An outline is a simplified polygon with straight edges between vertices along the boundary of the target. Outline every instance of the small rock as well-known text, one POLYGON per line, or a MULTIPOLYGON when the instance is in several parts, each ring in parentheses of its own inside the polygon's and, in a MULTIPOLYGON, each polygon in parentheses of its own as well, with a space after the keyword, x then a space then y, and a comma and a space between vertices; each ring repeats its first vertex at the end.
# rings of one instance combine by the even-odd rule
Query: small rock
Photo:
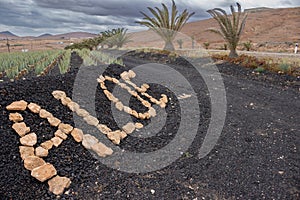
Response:
POLYGON ((72 100, 68 97, 63 97, 61 98, 61 102, 64 106, 68 106, 66 105, 72 102, 72 100))
POLYGON ((156 191, 152 189, 150 190, 151 194, 154 194, 155 192, 156 191))
POLYGON ((132 109, 130 107, 126 106, 123 107, 124 112, 129 113, 127 114, 131 114, 132 113, 132 109))
POLYGON ((36 156, 29 156, 25 158, 24 161, 24 166, 26 169, 31 171, 32 170, 35 168, 39 167, 47 163, 43 160, 43 159, 36 156))
POLYGON ((62 91, 56 90, 57 91, 53 91, 52 94, 55 99, 59 100, 64 97, 66 97, 66 93, 62 91))
POLYGON ((23 118, 21 114, 19 113, 10 113, 9 116, 9 120, 14 122, 18 122, 23 121, 23 118))
POLYGON ((144 113, 145 120, 146 119, 150 119, 151 118, 151 114, 150 116, 149 112, 148 112, 144 113))
POLYGON ((162 100, 161 102, 160 100, 159 105, 161 108, 165 108, 166 106, 166 102, 165 104, 162 100))
POLYGON ((135 123, 135 127, 136 129, 140 129, 144 127, 142 123, 135 123))
POLYGON ((56 176, 50 180, 48 181, 49 189, 50 191, 56 195, 59 195, 63 193, 64 189, 69 187, 71 183, 71 180, 69 178, 65 177, 61 177, 57 175, 58 176, 56 176))
POLYGON ((156 110, 152 107, 150 107, 148 112, 151 117, 155 117, 156 115, 156 110))
POLYGON ((61 122, 62 121, 57 118, 52 116, 52 117, 47 118, 48 121, 51 126, 57 127, 61 122))
POLYGON ((119 80, 115 78, 112 78, 112 82, 116 84, 120 83, 119 82, 119 80))
POLYGON ((121 111, 123 110, 123 106, 122 101, 121 103, 120 101, 115 104, 115 105, 118 110, 121 111))
POLYGON ((27 106, 30 111, 34 113, 39 113, 41 109, 41 108, 38 104, 32 103, 31 103, 27 106))
POLYGON ((124 71, 124 72, 120 74, 120 77, 124 80, 130 80, 130 79, 129 75, 127 71, 124 71))
POLYGON ((57 174, 57 172, 53 165, 49 164, 51 163, 47 163, 43 165, 33 169, 31 172, 31 176, 32 176, 38 180, 42 182, 43 182, 49 179, 57 174))
POLYGON ((51 142, 52 141, 54 146, 57 147, 63 142, 63 138, 62 140, 60 137, 54 136, 56 137, 51 138, 51 142))
POLYGON ((104 75, 100 75, 98 79, 97 80, 99 79, 99 82, 104 82, 105 80, 106 79, 102 76, 104 75))
POLYGON ((146 119, 146 116, 142 113, 138 113, 138 118, 142 119, 142 120, 146 119))
POLYGON ((161 95, 162 98, 160 100, 166 104, 168 101, 168 99, 166 95, 164 94, 161 95))
POLYGON ((101 82, 100 85, 101 89, 106 90, 107 90, 107 87, 106 87, 104 82, 101 82))
POLYGON ((27 102, 23 100, 19 101, 16 101, 7 106, 6 107, 7 110, 12 111, 22 111, 26 110, 27 106, 27 102))
POLYGON ((111 129, 107 127, 107 126, 102 124, 98 124, 97 127, 99 131, 106 135, 110 132, 111 132, 111 129))
POLYGON ((49 118, 53 117, 52 114, 44 109, 40 109, 39 116, 42 118, 49 118))
POLYGON ((139 94, 135 91, 130 91, 130 93, 133 97, 137 97, 138 95, 139 94))
POLYGON ((77 111, 76 109, 76 114, 81 117, 85 117, 89 115, 89 113, 84 109, 78 109, 77 111))
POLYGON ((127 134, 131 134, 135 129, 135 124, 130 122, 131 123, 128 123, 122 127, 122 131, 123 129, 127 134))
POLYGON ((34 156, 34 149, 33 147, 23 146, 19 146, 19 150, 22 160, 24 160, 29 156, 34 156))
POLYGON ((48 155, 48 150, 42 147, 37 147, 35 150, 35 155, 39 157, 47 157, 48 155))
POLYGON ((97 155, 101 157, 105 157, 109 155, 112 155, 113 151, 112 149, 107 147, 107 146, 100 142, 98 142, 94 144, 91 147, 91 148, 97 155))
POLYGON ((29 134, 28 134, 20 138, 20 143, 25 146, 34 146, 37 142, 37 135, 35 133, 31 133, 29 134))
POLYGON ((107 137, 115 144, 120 144, 121 138, 121 136, 119 132, 121 131, 119 130, 111 132, 110 131, 107 135, 107 137))
POLYGON ((72 126, 68 124, 60 123, 58 127, 58 129, 65 133, 65 134, 69 134, 73 129, 73 127, 72 126))
POLYGON ((63 132, 61 130, 57 130, 54 134, 56 136, 64 140, 66 140, 68 136, 63 132))
POLYGON ((26 134, 30 132, 30 127, 27 127, 25 123, 23 122, 19 123, 16 123, 12 125, 12 127, 18 135, 22 137, 26 134))
POLYGON ((131 115, 137 118, 139 118, 139 114, 136 112, 138 111, 132 110, 131 115))
POLYGON ((151 103, 149 103, 149 102, 144 100, 143 102, 142 100, 142 103, 145 107, 150 108, 151 107, 151 103))
POLYGON ((50 140, 47 141, 42 143, 41 144, 40 146, 47 150, 50 150, 53 146, 53 142, 50 140))
POLYGON ((146 83, 142 84, 141 88, 142 87, 148 89, 151 87, 147 84, 146 83))
POLYGON ((128 75, 130 79, 135 77, 136 75, 134 71, 130 70, 128 71, 128 75))
POLYGON ((89 134, 84 134, 83 136, 82 145, 87 149, 91 149, 91 148, 94 144, 98 143, 98 139, 95 137, 89 134))
POLYGON ((74 112, 79 109, 80 109, 79 103, 78 105, 77 103, 72 101, 73 102, 69 102, 67 105, 70 110, 74 112))
POLYGON ((74 128, 71 133, 72 136, 76 142, 81 142, 83 139, 83 131, 81 129, 75 128, 74 128))
POLYGON ((99 123, 98 119, 90 115, 87 116, 83 118, 85 122, 86 120, 87 124, 94 126, 97 126, 99 123))

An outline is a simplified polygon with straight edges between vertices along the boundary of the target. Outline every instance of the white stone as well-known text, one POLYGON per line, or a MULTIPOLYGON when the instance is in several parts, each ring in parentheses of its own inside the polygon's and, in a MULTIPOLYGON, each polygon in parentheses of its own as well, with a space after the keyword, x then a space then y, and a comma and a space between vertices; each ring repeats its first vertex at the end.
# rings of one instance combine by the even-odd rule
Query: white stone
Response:
POLYGON ((51 116, 53 117, 48 117, 47 119, 50 125, 56 127, 61 123, 61 119, 60 121, 58 118, 51 116))
POLYGON ((34 113, 39 113, 41 109, 41 108, 38 104, 32 103, 31 103, 27 106, 30 111, 34 113))
POLYGON ((53 117, 52 114, 44 109, 40 109, 39 116, 42 118, 48 118, 53 117))
POLYGON ((55 176, 55 177, 48 181, 49 189, 50 191, 56 195, 61 195, 65 189, 69 187, 71 183, 71 180, 69 178, 65 177, 55 176))
POLYGON ((48 155, 48 150, 42 147, 37 147, 35 150, 35 155, 39 157, 47 157, 48 155))
POLYGON ((57 147, 63 142, 63 139, 59 138, 61 137, 54 136, 56 137, 51 138, 51 140, 54 146, 57 147))
POLYGON ((50 140, 43 142, 40 146, 44 148, 45 149, 50 150, 53 146, 53 142, 50 140))
POLYGON ((55 99, 60 100, 61 98, 66 97, 66 93, 63 91, 55 90, 57 91, 53 91, 52 94, 55 99))
POLYGON ((29 156, 25 158, 24 161, 24 166, 26 169, 31 171, 32 170, 35 168, 39 167, 47 163, 41 158, 36 156, 29 156))
POLYGON ((65 134, 69 134, 73 129, 73 127, 72 126, 68 124, 60 123, 58 127, 58 129, 65 133, 65 134))
POLYGON ((71 133, 72 136, 76 142, 81 142, 83 139, 83 131, 81 129, 75 128, 74 128, 71 133))
POLYGON ((130 122, 131 123, 128 123, 122 127, 122 130, 126 132, 127 134, 131 134, 135 129, 135 124, 130 122))
POLYGON ((113 150, 102 143, 100 142, 96 143, 91 146, 91 148, 97 155, 101 157, 105 157, 109 155, 112 155, 113 151, 113 150))
POLYGON ((22 160, 24 160, 29 156, 34 156, 34 149, 33 147, 25 146, 19 146, 19 150, 22 160))
POLYGON ((95 137, 89 134, 84 134, 83 136, 82 145, 87 149, 91 149, 91 148, 94 144, 98 143, 98 139, 95 137))
POLYGON ((86 123, 93 126, 97 126, 99 123, 98 119, 90 115, 85 117, 84 116, 84 121, 88 122, 86 123))
POLYGON ((57 130, 54 134, 55 136, 60 138, 64 140, 66 140, 68 136, 63 132, 61 130, 57 130))

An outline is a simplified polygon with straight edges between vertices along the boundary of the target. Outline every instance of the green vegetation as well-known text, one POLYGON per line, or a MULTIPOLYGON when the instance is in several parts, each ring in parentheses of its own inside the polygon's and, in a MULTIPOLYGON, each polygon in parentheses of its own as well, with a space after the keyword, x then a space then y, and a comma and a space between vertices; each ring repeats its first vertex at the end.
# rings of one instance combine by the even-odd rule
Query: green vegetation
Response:
POLYGON ((228 45, 230 52, 229 57, 233 58, 238 56, 236 49, 246 22, 247 16, 247 14, 245 14, 242 19, 242 14, 241 5, 238 3, 236 3, 238 8, 236 12, 235 8, 231 5, 230 7, 232 16, 231 18, 223 9, 217 8, 212 9, 207 11, 218 23, 220 27, 220 30, 216 29, 207 29, 212 32, 213 32, 222 36, 228 44, 228 45))
POLYGON ((148 7, 148 10, 152 13, 152 17, 142 12, 140 13, 144 16, 143 21, 136 21, 138 22, 135 22, 148 27, 160 36, 165 42, 165 44, 164 49, 172 51, 175 50, 173 43, 174 38, 175 39, 177 32, 179 32, 188 20, 194 13, 189 13, 186 9, 180 14, 178 14, 177 6, 176 5, 174 1, 175 0, 172 0, 172 8, 170 13, 169 10, 166 5, 162 3, 162 9, 155 7, 155 9, 148 7))
MULTIPOLYGON (((59 56, 60 58, 63 54, 64 56, 69 52, 67 52, 60 50, 50 50, 46 51, 26 52, 1 53, 0 56, 0 71, 2 75, 6 75, 9 79, 12 79, 20 77, 24 75, 28 72, 34 70, 34 72, 38 75, 42 74, 50 65, 52 66, 57 63, 59 56)), ((67 70, 64 66, 64 70, 60 71, 63 73, 67 70)))
POLYGON ((243 44, 243 45, 246 50, 246 51, 250 51, 252 47, 252 41, 248 41, 244 43, 243 44))
POLYGON ((119 28, 118 29, 114 29, 106 31, 100 33, 103 39, 104 40, 100 43, 102 46, 106 45, 109 47, 107 48, 112 48, 115 46, 118 48, 122 48, 126 43, 130 42, 129 36, 127 34, 127 30, 129 29, 119 28))

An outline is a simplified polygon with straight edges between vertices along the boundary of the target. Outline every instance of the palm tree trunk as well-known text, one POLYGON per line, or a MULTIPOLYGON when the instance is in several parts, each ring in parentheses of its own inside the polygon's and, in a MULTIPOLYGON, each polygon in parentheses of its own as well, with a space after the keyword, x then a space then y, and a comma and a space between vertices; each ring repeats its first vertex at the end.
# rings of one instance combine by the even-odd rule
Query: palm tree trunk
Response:
POLYGON ((230 58, 234 58, 238 57, 238 55, 236 49, 237 48, 234 48, 230 47, 230 51, 229 56, 230 58))
POLYGON ((165 43, 164 50, 173 51, 175 50, 174 46, 172 42, 173 41, 165 41, 165 43))

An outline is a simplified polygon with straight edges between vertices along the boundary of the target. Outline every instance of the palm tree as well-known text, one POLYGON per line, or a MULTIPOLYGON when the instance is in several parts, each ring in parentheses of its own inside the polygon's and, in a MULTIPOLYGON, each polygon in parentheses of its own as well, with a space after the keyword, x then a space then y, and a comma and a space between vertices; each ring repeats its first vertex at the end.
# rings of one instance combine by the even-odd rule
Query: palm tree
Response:
POLYGON ((148 15, 143 12, 140 13, 144 16, 143 20, 145 21, 137 21, 136 23, 147 26, 148 27, 160 36, 165 42, 165 44, 164 49, 172 51, 174 48, 173 41, 175 37, 177 32, 181 30, 184 25, 188 20, 194 13, 189 13, 186 8, 181 14, 178 14, 177 6, 176 5, 174 1, 175 0, 172 0, 172 9, 170 14, 169 11, 166 5, 162 3, 162 9, 155 7, 155 9, 148 7, 148 10, 152 13, 153 17, 148 16, 148 15))
POLYGON ((242 19, 242 14, 241 5, 238 3, 236 3, 238 8, 237 13, 235 9, 232 5, 230 7, 232 15, 232 17, 228 16, 226 12, 223 9, 217 8, 212 9, 207 11, 218 23, 220 27, 220 30, 214 29, 209 29, 209 30, 222 36, 228 44, 228 45, 230 52, 229 57, 237 57, 238 55, 236 51, 237 46, 240 39, 240 37, 245 26, 246 21, 247 17, 247 14, 245 14, 242 19))
POLYGON ((129 29, 119 28, 118 29, 106 30, 108 31, 101 32, 101 33, 103 40, 102 45, 106 45, 109 47, 107 48, 112 48, 113 46, 117 46, 117 48, 120 48, 125 44, 129 42, 130 42, 129 37, 127 34, 127 30, 129 29))

